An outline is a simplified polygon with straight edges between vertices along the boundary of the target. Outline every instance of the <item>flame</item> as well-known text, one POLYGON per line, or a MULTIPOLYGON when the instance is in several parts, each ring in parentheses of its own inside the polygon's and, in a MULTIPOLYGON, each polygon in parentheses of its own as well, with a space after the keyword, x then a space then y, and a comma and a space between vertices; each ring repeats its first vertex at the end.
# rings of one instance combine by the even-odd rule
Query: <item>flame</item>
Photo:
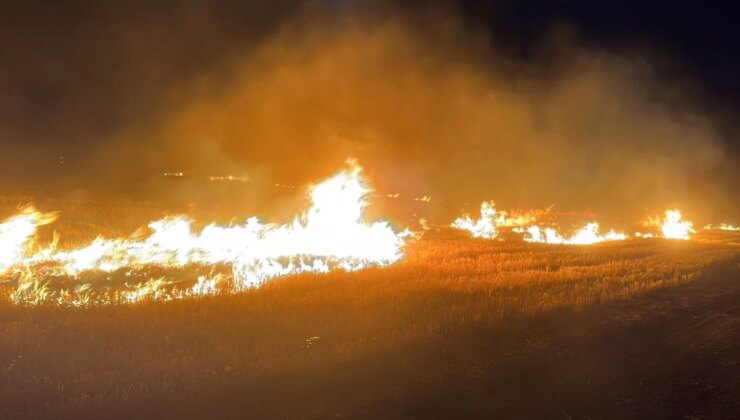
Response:
POLYGON ((647 233, 637 232, 633 235, 636 237, 641 238, 654 238, 655 236, 655 235, 651 233, 647 233))
POLYGON ((509 212, 496 210, 494 200, 481 203, 480 218, 475 221, 471 216, 466 214, 455 220, 451 225, 453 228, 470 231, 472 236, 477 238, 492 239, 497 238, 499 231, 498 227, 524 227, 533 223, 544 215, 550 210, 514 211, 509 212))
POLYGON ((526 229, 527 234, 523 239, 528 242, 533 242, 553 244, 585 245, 608 241, 622 240, 626 239, 626 235, 622 233, 618 233, 612 230, 603 235, 599 234, 599 224, 596 222, 591 222, 577 232, 571 237, 567 239, 562 236, 553 228, 545 228, 543 233, 542 229, 538 226, 532 226, 526 229))
POLYGON ((248 177, 244 176, 243 176, 225 175, 227 176, 209 176, 207 179, 210 181, 216 181, 237 182, 245 183, 253 181, 248 177))
POLYGON ((690 239, 689 233, 695 233, 695 230, 692 229, 693 223, 682 219, 682 213, 677 209, 666 210, 664 218, 656 217, 647 218, 646 226, 660 226, 664 238, 671 239, 679 239, 686 240, 690 239))
POLYGON ((472 236, 478 238, 493 239, 499 234, 495 222, 496 213, 494 201, 489 202, 483 202, 480 209, 481 216, 478 220, 474 220, 470 215, 464 215, 454 221, 451 225, 453 228, 470 231, 472 236))
POLYGON ((95 303, 131 303, 143 300, 169 300, 217 293, 224 280, 222 276, 201 277, 191 289, 177 289, 165 278, 153 278, 146 282, 109 292, 101 298, 91 298, 92 285, 52 293, 43 275, 76 277, 87 272, 109 273, 123 269, 139 269, 145 267, 180 268, 192 265, 212 266, 218 264, 230 265, 232 269, 232 291, 257 286, 272 278, 304 272, 322 273, 337 269, 350 271, 391 264, 402 258, 402 248, 409 231, 397 233, 385 222, 366 223, 363 219, 366 197, 372 191, 363 181, 360 167, 354 162, 349 162, 348 168, 310 188, 311 208, 286 225, 265 224, 253 216, 243 224, 231 226, 208 225, 200 232, 194 232, 192 220, 184 216, 167 217, 150 223, 151 235, 142 239, 112 239, 98 238, 85 247, 59 252, 53 246, 28 256, 24 251, 38 224, 51 222, 38 213, 29 211, 10 219, 1 225, 0 244, 13 247, 2 246, 2 267, 20 273, 20 280, 11 297, 14 302, 36 304, 49 301, 80 306, 95 303))
MULTIPOLYGON (((563 237, 555 227, 542 228, 533 223, 547 216, 551 219, 550 209, 511 212, 497 211, 493 200, 481 204, 480 218, 474 219, 466 213, 451 224, 453 228, 469 231, 475 238, 493 239, 498 237, 500 227, 512 227, 513 232, 525 234, 524 240, 530 242, 557 244, 591 244, 605 241, 622 240, 626 239, 627 235, 611 230, 603 235, 599 233, 599 225, 596 221, 589 223, 569 238, 563 237)), ((675 209, 665 211, 665 217, 649 217, 644 224, 651 227, 660 227, 663 237, 670 239, 689 239, 689 233, 695 233, 692 222, 683 220, 680 210, 675 209)), ((707 225, 704 229, 740 230, 740 227, 724 224, 717 226, 707 225)), ((636 232, 633 236, 641 238, 653 238, 656 234, 650 233, 636 232)))
POLYGON ((51 213, 47 214, 42 214, 30 206, 21 209, 19 214, 9 218, 0 224, 0 274, 5 272, 18 263, 24 258, 30 247, 30 241, 34 236, 39 226, 51 223, 56 219, 56 214, 51 213))
POLYGON ((724 223, 722 223, 718 225, 710 225, 712 224, 705 225, 703 229, 708 230, 713 230, 734 231, 740 231, 740 226, 736 226, 724 223))

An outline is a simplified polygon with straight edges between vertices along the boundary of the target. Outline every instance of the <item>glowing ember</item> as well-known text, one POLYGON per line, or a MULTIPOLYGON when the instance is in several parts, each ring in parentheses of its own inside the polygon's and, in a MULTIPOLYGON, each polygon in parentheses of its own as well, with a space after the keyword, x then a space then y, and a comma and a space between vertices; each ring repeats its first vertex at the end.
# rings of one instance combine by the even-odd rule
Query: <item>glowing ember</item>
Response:
POLYGON ((218 181, 235 182, 239 182, 244 183, 251 182, 251 178, 243 176, 225 175, 227 176, 209 176, 207 179, 210 181, 218 181))
POLYGON ((185 216, 169 217, 150 223, 151 235, 143 239, 97 239, 87 246, 69 251, 56 251, 53 246, 31 255, 25 253, 37 226, 53 220, 29 209, 0 225, 1 269, 15 273, 19 278, 17 286, 11 297, 14 302, 33 304, 48 302, 73 305, 108 303, 129 303, 144 300, 169 300, 217 293, 224 279, 222 275, 198 278, 198 283, 188 289, 174 288, 166 278, 153 278, 144 283, 95 294, 91 284, 54 292, 43 280, 47 277, 76 277, 89 272, 113 273, 120 270, 143 269, 147 267, 178 268, 195 265, 206 266, 221 264, 232 267, 232 291, 257 286, 272 278, 304 272, 322 273, 337 269, 351 271, 373 266, 384 266, 398 261, 402 256, 401 249, 408 232, 397 233, 385 222, 366 223, 362 217, 366 197, 371 191, 363 182, 360 167, 351 161, 349 167, 310 189, 311 208, 287 225, 264 224, 256 218, 250 218, 244 224, 224 227, 211 224, 198 233, 193 232, 191 220, 185 216))

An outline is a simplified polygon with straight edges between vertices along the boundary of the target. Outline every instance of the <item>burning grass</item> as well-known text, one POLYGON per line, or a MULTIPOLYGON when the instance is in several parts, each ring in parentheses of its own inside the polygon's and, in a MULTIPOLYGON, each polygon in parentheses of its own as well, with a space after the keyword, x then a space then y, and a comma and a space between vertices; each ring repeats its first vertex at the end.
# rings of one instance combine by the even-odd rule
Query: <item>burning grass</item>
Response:
POLYGON ((180 268, 227 265, 231 267, 230 284, 234 291, 258 286, 270 279, 303 272, 324 273, 337 270, 352 271, 391 264, 402 258, 401 249, 410 232, 406 231, 398 233, 385 221, 367 222, 363 216, 367 195, 371 192, 356 162, 348 161, 347 168, 308 189, 310 207, 287 224, 265 223, 255 216, 242 223, 232 223, 226 226, 210 224, 198 232, 193 229, 194 221, 185 215, 170 216, 148 223, 149 233, 114 239, 98 237, 88 245, 67 250, 57 250, 57 237, 46 247, 38 244, 36 234, 37 228, 55 221, 57 214, 44 214, 29 206, 0 224, 0 273, 17 285, 10 296, 14 303, 34 305, 53 303, 68 306, 82 306, 137 302, 144 299, 169 300, 218 293, 223 289, 223 273, 200 277, 192 287, 180 288, 166 277, 140 279, 142 272, 180 268), (102 277, 103 281, 84 282, 63 287, 83 277, 94 279, 102 277), (128 282, 129 277, 138 283, 132 286, 128 282), (108 283, 108 287, 101 290, 100 283, 108 283))
MULTIPOLYGON (((368 196, 373 192, 356 161, 348 158, 346 167, 327 179, 308 188, 306 209, 287 223, 266 223, 256 217, 223 225, 212 223, 198 229, 192 217, 185 215, 166 216, 148 223, 146 228, 124 237, 107 238, 99 235, 85 245, 61 249, 56 231, 48 245, 43 245, 37 233, 40 228, 55 221, 59 213, 42 213, 29 205, 19 208, 19 212, 0 223, 0 280, 15 285, 9 295, 12 302, 23 305, 57 304, 63 306, 90 306, 139 302, 143 300, 172 300, 240 291, 259 286, 269 280, 301 273, 349 272, 390 265, 402 260, 408 240, 419 236, 409 230, 397 231, 385 220, 367 221, 365 214, 368 196), (188 272, 201 271, 209 266, 210 272, 193 276, 190 286, 166 273, 172 270, 188 272), (156 272, 165 273, 157 277, 151 277, 156 272)), ((454 221, 451 227, 471 233, 475 238, 498 239, 502 229, 521 236, 517 240, 554 245, 591 245, 608 241, 625 241, 629 236, 612 230, 601 235, 598 221, 592 221, 568 239, 560 234, 551 209, 509 212, 496 210, 493 201, 481 204, 480 219, 465 215, 454 221), (539 228, 544 219, 550 219, 551 227, 539 228)), ((694 231, 692 222, 683 219, 679 210, 667 210, 664 218, 654 216, 645 222, 646 226, 661 229, 664 238, 688 240, 694 231)), ((418 224, 427 232, 430 228, 422 217, 418 224)), ((636 238, 653 238, 653 234, 635 233, 636 238)))
MULTIPOLYGON (((98 417, 113 410, 124 417, 174 416, 339 417, 389 417, 383 409, 408 397, 437 388, 450 396, 485 369, 501 368, 514 351, 504 345, 514 342, 528 350, 557 351, 550 342, 559 338, 559 331, 522 338, 518 335, 566 312, 580 322, 587 322, 593 308, 639 299, 652 292, 695 284, 719 266, 736 280, 740 261, 740 233, 729 230, 700 231, 687 240, 624 237, 599 241, 598 225, 593 225, 586 240, 529 242, 511 230, 528 226, 548 211, 530 217, 523 213, 495 213, 492 203, 485 207, 480 221, 465 219, 465 226, 483 230, 485 239, 470 238, 468 232, 426 225, 423 237, 411 239, 383 222, 369 224, 361 218, 365 188, 351 168, 331 183, 341 194, 314 187, 312 200, 332 205, 314 206, 290 223, 278 226, 253 222, 260 234, 251 236, 246 226, 229 227, 235 247, 221 237, 202 245, 208 227, 195 226, 184 217, 160 218, 160 223, 177 222, 174 237, 159 241, 157 228, 147 235, 125 236, 146 221, 161 217, 162 209, 110 203, 86 203, 62 200, 38 205, 61 210, 57 226, 63 239, 56 248, 23 247, 31 231, 14 227, 30 220, 40 226, 38 242, 52 243, 51 216, 24 210, 12 226, 21 236, 3 235, 21 253, 0 253, 0 264, 10 260, 0 295, 0 417, 98 417), (271 253, 265 257, 289 269, 266 278, 281 277, 256 288, 234 288, 234 249, 271 253), (100 234, 118 239, 109 242, 116 251, 92 258, 94 270, 78 264, 92 260, 68 258, 67 249, 85 249, 100 234), (500 359, 490 359, 489 349, 501 342, 500 359), (28 279, 18 267, 33 269, 28 279), (225 251, 211 258, 211 251, 225 251)), ((678 214, 670 220, 680 228, 687 227, 678 214)), ((0 200, 1 206, 21 199, 0 200)), ((255 272, 272 268, 257 265, 255 272)))
POLYGON ((579 311, 591 306, 638 297, 650 291, 693 282, 713 266, 724 265, 736 276, 740 255, 737 234, 724 232, 705 242, 633 239, 584 247, 470 239, 457 232, 432 233, 408 246, 406 259, 392 266, 353 272, 302 274, 266 283, 263 287, 232 295, 209 296, 173 302, 141 302, 135 305, 79 308, 14 306, 7 299, 0 303, 0 359, 0 415, 59 416, 93 415, 113 408, 126 415, 175 413, 192 415, 191 408, 231 415, 248 410, 256 415, 300 416, 358 413, 365 406, 393 400, 454 367, 448 357, 470 353, 477 344, 451 345, 444 338, 472 330, 498 328, 510 322, 528 322, 561 310, 579 311), (343 394, 343 383, 361 394, 343 394), (444 342, 445 356, 432 356, 444 342))

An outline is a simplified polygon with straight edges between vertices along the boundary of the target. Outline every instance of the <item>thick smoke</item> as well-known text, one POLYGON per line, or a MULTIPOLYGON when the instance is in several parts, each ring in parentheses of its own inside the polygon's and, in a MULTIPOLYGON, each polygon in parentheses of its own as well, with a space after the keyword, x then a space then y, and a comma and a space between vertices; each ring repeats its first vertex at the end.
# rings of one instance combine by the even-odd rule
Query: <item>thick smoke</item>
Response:
MULTIPOLYGON (((651 50, 609 51, 582 44, 576 31, 553 27, 533 58, 521 61, 501 53, 486 31, 466 24, 447 9, 412 17, 393 8, 358 12, 303 8, 243 44, 230 41, 228 52, 213 58, 219 64, 200 68, 161 91, 163 106, 154 107, 136 123, 114 131, 82 153, 82 179, 101 181, 85 188, 111 188, 122 193, 173 194, 171 186, 160 177, 164 171, 181 171, 194 177, 228 174, 244 175, 253 180, 237 200, 258 200, 273 183, 302 184, 326 176, 349 156, 358 157, 381 193, 400 193, 400 199, 430 195, 429 213, 444 222, 468 202, 473 209, 485 199, 494 199, 504 207, 545 207, 553 205, 565 210, 589 208, 602 215, 627 222, 637 220, 647 210, 678 206, 688 214, 729 215, 737 209, 734 185, 721 175, 734 171, 734 161, 725 154, 710 117, 691 106, 690 88, 665 84, 651 63, 651 50)), ((192 194, 192 186, 175 189, 177 194, 192 194)), ((217 23, 203 23, 203 33, 217 23)), ((148 57, 155 69, 158 58, 148 57)))

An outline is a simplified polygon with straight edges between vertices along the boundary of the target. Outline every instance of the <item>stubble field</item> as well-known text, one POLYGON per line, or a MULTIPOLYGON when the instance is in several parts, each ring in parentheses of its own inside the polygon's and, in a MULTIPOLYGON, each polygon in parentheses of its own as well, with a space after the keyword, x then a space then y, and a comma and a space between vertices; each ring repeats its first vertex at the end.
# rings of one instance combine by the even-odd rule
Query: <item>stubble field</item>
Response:
MULTIPOLYGON (((132 305, 79 308, 15 306, 6 298, 10 283, 5 283, 0 308, 0 417, 85 417, 396 418, 498 417, 503 418, 730 418, 740 410, 740 305, 740 233, 699 234, 693 241, 631 240, 587 246, 565 246, 478 240, 443 229, 409 243, 404 260, 388 268, 284 278, 242 293, 169 302, 145 302, 132 305)), ((134 221, 158 210, 113 205, 83 220, 61 221, 56 228, 71 242, 88 240, 103 219, 117 220, 108 235, 131 232, 134 221)))

